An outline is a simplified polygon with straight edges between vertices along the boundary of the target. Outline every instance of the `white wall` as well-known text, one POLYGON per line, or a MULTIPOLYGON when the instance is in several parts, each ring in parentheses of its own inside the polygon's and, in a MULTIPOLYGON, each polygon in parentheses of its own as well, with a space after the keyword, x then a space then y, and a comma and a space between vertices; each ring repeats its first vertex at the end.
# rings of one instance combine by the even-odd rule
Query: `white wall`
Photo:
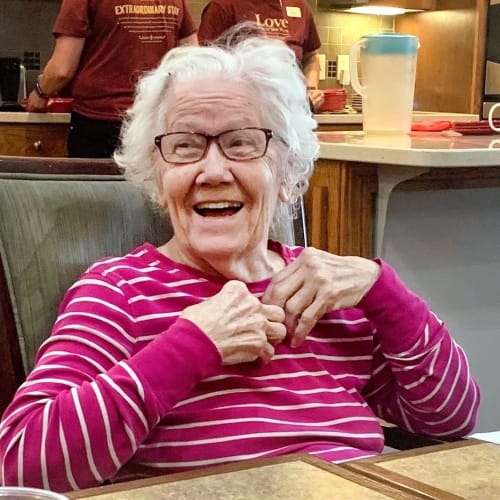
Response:
POLYGON ((417 192, 394 192, 390 199, 382 253, 382 257, 394 267, 410 288, 427 300, 430 306, 447 325, 454 337, 467 353, 472 370, 481 387, 482 399, 476 431, 500 430, 500 188, 452 190, 417 192))

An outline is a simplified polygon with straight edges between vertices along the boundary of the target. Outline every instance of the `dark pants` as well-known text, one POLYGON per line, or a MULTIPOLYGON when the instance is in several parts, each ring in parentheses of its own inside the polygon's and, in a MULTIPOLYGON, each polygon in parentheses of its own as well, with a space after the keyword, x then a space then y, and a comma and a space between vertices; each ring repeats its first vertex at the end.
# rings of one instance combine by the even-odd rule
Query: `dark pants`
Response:
POLYGON ((110 158, 112 155, 118 143, 121 121, 100 120, 89 118, 77 113, 72 112, 71 117, 71 125, 68 140, 68 153, 69 157, 78 158, 110 158))

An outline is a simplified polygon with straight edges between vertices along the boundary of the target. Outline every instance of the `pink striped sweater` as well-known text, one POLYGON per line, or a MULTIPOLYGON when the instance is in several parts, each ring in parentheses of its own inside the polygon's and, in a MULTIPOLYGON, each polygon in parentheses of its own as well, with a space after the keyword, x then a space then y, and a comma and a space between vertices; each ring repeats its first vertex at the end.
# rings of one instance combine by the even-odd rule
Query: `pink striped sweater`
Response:
MULTIPOLYGON (((35 367, 4 414, 0 429, 1 472, 3 484, 33 486, 62 491, 91 487, 124 472, 133 464, 167 473, 228 462, 301 451, 335 462, 374 455, 383 449, 383 435, 377 416, 414 431, 435 435, 460 436, 469 433, 475 424, 480 392, 469 371, 466 358, 445 327, 420 298, 408 290, 388 265, 382 262, 381 276, 357 308, 328 313, 320 320, 303 345, 295 349, 279 344, 272 362, 222 366, 219 353, 208 337, 191 322, 177 318, 184 308, 216 293, 223 285, 186 266, 175 264, 147 242, 125 257, 105 259, 91 266, 67 292, 51 336, 39 350, 35 367)), ((288 263, 302 251, 270 242, 288 263)), ((269 281, 246 284, 251 292, 261 296, 269 281)))

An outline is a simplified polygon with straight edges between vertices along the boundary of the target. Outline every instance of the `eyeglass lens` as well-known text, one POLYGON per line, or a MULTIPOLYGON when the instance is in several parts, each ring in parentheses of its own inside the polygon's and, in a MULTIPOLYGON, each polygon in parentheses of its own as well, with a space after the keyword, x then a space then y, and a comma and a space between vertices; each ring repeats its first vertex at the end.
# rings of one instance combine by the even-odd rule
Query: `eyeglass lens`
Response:
POLYGON ((216 136, 211 136, 198 133, 183 132, 166 134, 161 137, 160 148, 165 161, 175 163, 185 163, 198 161, 203 158, 207 151, 211 141, 215 141, 222 152, 227 158, 234 160, 248 160, 258 158, 265 154, 270 137, 270 133, 266 129, 250 128, 232 130, 224 132, 216 136))

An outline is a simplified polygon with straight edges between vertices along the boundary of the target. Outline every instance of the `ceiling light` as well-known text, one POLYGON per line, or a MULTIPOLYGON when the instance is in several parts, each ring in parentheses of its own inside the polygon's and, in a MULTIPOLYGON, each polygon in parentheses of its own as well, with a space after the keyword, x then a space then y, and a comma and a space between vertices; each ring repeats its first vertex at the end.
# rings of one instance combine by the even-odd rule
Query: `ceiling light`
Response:
POLYGON ((410 10, 402 8, 395 7, 375 6, 362 6, 358 7, 353 7, 346 10, 347 12, 361 14, 380 15, 384 15, 393 16, 403 14, 412 11, 416 12, 418 10, 410 10))

